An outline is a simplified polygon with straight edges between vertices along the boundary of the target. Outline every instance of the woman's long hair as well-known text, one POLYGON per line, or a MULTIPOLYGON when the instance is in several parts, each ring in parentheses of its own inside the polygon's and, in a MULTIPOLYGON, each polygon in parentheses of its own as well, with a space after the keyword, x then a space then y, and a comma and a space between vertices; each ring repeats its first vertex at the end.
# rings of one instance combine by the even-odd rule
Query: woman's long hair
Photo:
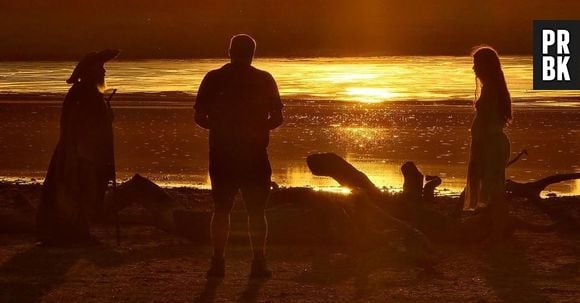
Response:
POLYGON ((487 46, 476 47, 472 52, 472 55, 474 63, 474 70, 476 74, 476 90, 475 103, 478 99, 477 93, 480 81, 481 83, 481 95, 493 92, 498 100, 498 105, 497 109, 499 116, 503 118, 504 123, 509 124, 512 119, 511 98, 507 86, 505 78, 497 51, 491 47, 487 46))

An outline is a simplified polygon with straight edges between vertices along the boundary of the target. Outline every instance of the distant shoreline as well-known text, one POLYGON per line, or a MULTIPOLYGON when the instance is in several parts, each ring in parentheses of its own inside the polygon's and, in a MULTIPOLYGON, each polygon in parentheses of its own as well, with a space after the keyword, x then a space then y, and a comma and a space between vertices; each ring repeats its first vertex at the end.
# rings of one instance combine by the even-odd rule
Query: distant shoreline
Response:
MULTIPOLYGON (((0 176, 0 188, 17 187, 24 189, 32 187, 42 186, 44 180, 32 178, 32 182, 30 178, 19 178, 12 180, 4 179, 0 176)), ((173 191, 177 190, 185 190, 198 193, 209 193, 212 189, 209 187, 198 186, 195 184, 187 185, 183 183, 174 186, 159 182, 154 182, 165 190, 173 191)), ((336 193, 345 193, 340 189, 345 189, 338 185, 336 186, 319 187, 299 186, 280 186, 279 190, 290 189, 307 189, 317 191, 336 193)), ((461 193, 449 190, 441 189, 436 189, 436 196, 443 198, 458 198, 461 193)), ((556 194, 551 198, 576 198, 580 199, 580 195, 572 194, 568 194, 556 191, 547 190, 542 193, 545 194, 556 194)), ((402 188, 384 188, 382 189, 394 194, 402 192, 402 188)), ((118 180, 121 182, 128 181, 129 179, 125 180, 118 180)), ((549 196, 543 196, 544 199, 549 196)))
MULTIPOLYGON (((411 105, 438 105, 461 106, 472 106, 472 100, 458 99, 432 100, 396 100, 372 103, 353 101, 336 100, 323 98, 313 98, 310 96, 283 96, 282 98, 286 105, 345 105, 349 104, 356 105, 366 105, 372 107, 380 106, 411 105)), ((167 91, 164 92, 117 93, 114 98, 114 103, 122 102, 124 106, 146 102, 162 102, 175 103, 179 105, 184 105, 194 102, 196 95, 191 93, 176 91, 167 91)), ((0 93, 0 104, 47 104, 60 103, 66 95, 62 93, 0 93)), ((564 97, 553 97, 547 98, 543 97, 515 98, 513 101, 515 106, 531 106, 560 107, 564 106, 573 108, 580 105, 580 97, 562 96, 564 97)))
MULTIPOLYGON (((454 53, 422 53, 418 52, 414 53, 382 53, 378 52, 358 54, 344 54, 344 55, 329 53, 310 53, 280 56, 281 55, 257 55, 257 60, 265 59, 268 60, 282 60, 287 59, 291 60, 300 59, 338 59, 361 58, 369 59, 370 58, 393 57, 470 57, 469 51, 462 50, 454 53)), ((225 56, 191 56, 187 57, 181 56, 149 56, 151 57, 142 56, 126 57, 124 56, 117 60, 119 62, 128 61, 135 62, 153 60, 185 61, 188 60, 220 60, 229 61, 229 58, 225 56)), ((81 53, 76 57, 72 56, 54 57, 44 57, 40 56, 35 58, 27 57, 0 56, 0 63, 5 62, 76 62, 85 54, 81 53)), ((506 52, 501 55, 505 56, 532 57, 533 52, 506 52)), ((91 50, 87 50, 89 53, 91 50)))

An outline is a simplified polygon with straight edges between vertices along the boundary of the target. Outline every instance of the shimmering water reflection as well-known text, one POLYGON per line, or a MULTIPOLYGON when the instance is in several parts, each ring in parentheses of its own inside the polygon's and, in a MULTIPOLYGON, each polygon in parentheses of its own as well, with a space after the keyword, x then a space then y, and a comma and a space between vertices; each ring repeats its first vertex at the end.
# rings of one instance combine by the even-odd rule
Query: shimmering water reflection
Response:
MULTIPOLYGON (((344 58, 257 58, 255 65, 272 73, 278 83, 281 94, 287 98, 303 100, 327 100, 350 101, 372 103, 394 101, 471 100, 473 96, 474 79, 471 58, 467 56, 460 57, 438 56, 394 56, 396 57, 344 58)), ((152 93, 165 98, 172 92, 195 94, 201 80, 208 71, 219 67, 225 63, 227 59, 192 59, 190 60, 166 60, 114 61, 108 64, 107 78, 109 86, 119 89, 119 93, 152 93)), ((0 66, 0 94, 5 93, 31 94, 64 93, 68 88, 64 81, 68 78, 76 62, 3 62, 0 66)), ((548 101, 552 105, 571 105, 555 98, 566 96, 580 97, 578 91, 532 91, 532 64, 531 57, 523 56, 502 56, 502 62, 510 91, 517 103, 526 100, 548 101)))
MULTIPOLYGON (((306 165, 306 156, 319 152, 335 152, 366 173, 377 186, 395 190, 401 188, 403 180, 399 168, 406 161, 414 161, 424 174, 442 176, 443 184, 439 187, 453 193, 460 191, 465 181, 469 144, 469 128, 473 114, 472 106, 463 105, 348 104, 340 102, 288 102, 285 111, 286 120, 283 126, 272 133, 269 151, 273 169, 273 180, 283 186, 309 186, 319 188, 336 187, 337 183, 329 178, 312 176, 306 165)), ((138 172, 164 185, 183 186, 209 187, 207 132, 194 125, 192 104, 168 105, 164 103, 149 102, 145 105, 116 100, 114 129, 118 175, 125 180, 138 172)), ((522 182, 533 180, 553 174, 580 171, 580 131, 578 127, 580 108, 536 107, 520 107, 515 108, 515 121, 507 130, 511 141, 512 155, 526 148, 530 155, 507 169, 507 177, 522 182)), ((57 103, 16 103, 1 104, 0 111, 0 141, 4 145, 0 150, 0 177, 42 178, 57 140, 60 108, 57 103)), ((548 189, 567 194, 580 194, 580 183, 576 181, 558 184, 548 189)))

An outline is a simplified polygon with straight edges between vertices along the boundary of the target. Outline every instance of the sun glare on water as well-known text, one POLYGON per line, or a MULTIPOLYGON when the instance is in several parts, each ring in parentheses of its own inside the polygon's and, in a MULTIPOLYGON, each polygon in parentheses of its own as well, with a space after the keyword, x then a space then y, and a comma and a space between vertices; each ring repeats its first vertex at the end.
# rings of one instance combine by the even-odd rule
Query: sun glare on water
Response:
POLYGON ((320 191, 324 192, 335 193, 339 194, 348 195, 352 193, 352 191, 350 188, 342 187, 313 187, 313 190, 316 191, 320 191))
POLYGON ((350 97, 354 101, 358 101, 366 103, 378 103, 383 102, 398 96, 399 94, 393 92, 387 88, 360 87, 349 87, 345 89, 343 94, 350 97))
POLYGON ((366 73, 333 73, 332 75, 321 79, 320 80, 328 82, 337 83, 350 83, 365 80, 369 80, 377 78, 378 76, 374 74, 366 73))
POLYGON ((322 75, 308 79, 313 85, 318 87, 322 90, 329 91, 334 91, 334 95, 340 100, 368 103, 380 103, 401 95, 384 86, 386 82, 380 71, 377 71, 375 66, 371 65, 360 66, 346 65, 333 66, 332 68, 327 67, 321 70, 322 75))
POLYGON ((344 100, 361 102, 366 103, 378 103, 383 102, 398 96, 400 95, 387 88, 382 86, 384 83, 376 72, 371 69, 365 69, 364 71, 348 72, 349 71, 333 72, 328 76, 317 79, 322 86, 335 87, 337 91, 336 93, 341 96, 340 99, 344 100))

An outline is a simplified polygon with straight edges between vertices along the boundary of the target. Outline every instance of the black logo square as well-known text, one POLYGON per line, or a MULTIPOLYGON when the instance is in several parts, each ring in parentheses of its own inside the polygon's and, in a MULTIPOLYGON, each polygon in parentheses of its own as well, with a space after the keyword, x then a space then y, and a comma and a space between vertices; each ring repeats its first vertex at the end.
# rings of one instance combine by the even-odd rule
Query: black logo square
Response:
POLYGON ((580 90, 580 20, 535 20, 533 23, 533 90, 580 90))

